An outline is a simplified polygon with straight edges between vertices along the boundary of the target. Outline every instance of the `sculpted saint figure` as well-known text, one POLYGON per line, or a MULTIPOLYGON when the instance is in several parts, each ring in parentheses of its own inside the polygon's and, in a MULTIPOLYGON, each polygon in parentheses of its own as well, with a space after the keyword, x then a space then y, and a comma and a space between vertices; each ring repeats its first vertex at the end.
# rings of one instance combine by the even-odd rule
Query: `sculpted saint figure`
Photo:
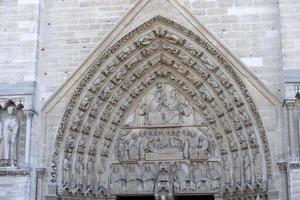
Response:
POLYGON ((251 166, 250 168, 251 162, 250 157, 249 157, 247 149, 246 151, 245 149, 242 153, 243 158, 242 162, 243 168, 243 173, 245 180, 246 183, 251 183, 251 166))
MULTIPOLYGON (((4 118, 3 125, 2 139, 3 145, 2 143, 3 148, 2 155, 2 159, 7 160, 11 166, 14 166, 16 162, 17 156, 17 138, 19 130, 20 123, 16 116, 17 110, 15 106, 12 105, 7 108, 7 113, 8 115, 4 118)), ((0 138, 1 140, 1 136, 0 134, 0 138)))
POLYGON ((127 161, 128 159, 128 148, 127 141, 125 140, 120 140, 118 145, 117 156, 120 161, 127 161))
POLYGON ((95 174, 95 166, 94 168, 95 163, 95 159, 92 155, 88 160, 88 162, 86 168, 87 168, 86 181, 87 186, 91 187, 92 188, 93 188, 95 184, 95 180, 96 178, 94 172, 95 174))
POLYGON ((118 165, 114 165, 112 168, 112 172, 110 178, 111 178, 111 182, 110 182, 112 189, 116 192, 122 192, 124 188, 124 178, 122 174, 118 165))
POLYGON ((192 178, 195 185, 196 192, 197 191, 201 191, 201 190, 204 186, 204 181, 203 183, 204 178, 204 174, 203 169, 201 169, 200 163, 195 163, 197 162, 193 163, 192 164, 192 178))
POLYGON ((106 166, 105 164, 106 162, 106 158, 104 157, 102 157, 99 163, 97 171, 97 181, 99 186, 103 186, 104 185, 105 175, 106 166))
POLYGON ((130 148, 128 149, 129 155, 129 160, 138 160, 139 158, 139 151, 138 136, 136 134, 132 134, 131 139, 129 142, 128 147, 130 148))
POLYGON ((144 187, 144 191, 147 192, 152 192, 154 191, 155 177, 153 172, 151 168, 151 165, 145 165, 145 169, 142 175, 143 183, 144 187))
POLYGON ((219 187, 219 181, 220 177, 218 169, 218 163, 208 162, 207 173, 207 177, 210 179, 205 183, 207 184, 206 187, 212 191, 214 191, 218 189, 219 189, 220 185, 219 187))
POLYGON ((148 117, 149 110, 146 103, 144 102, 143 102, 139 105, 138 114, 138 115, 142 116, 144 119, 144 125, 147 125, 149 122, 149 115, 148 117))
POLYGON ((176 163, 175 166, 175 170, 174 183, 174 187, 175 191, 184 191, 186 188, 186 182, 188 179, 187 174, 182 167, 180 163, 176 163))
POLYGON ((74 183, 78 186, 79 186, 83 185, 84 171, 83 155, 82 154, 78 154, 77 160, 75 164, 75 175, 76 183, 74 183))
POLYGON ((134 164, 130 165, 127 167, 129 168, 126 175, 127 185, 127 190, 130 192, 135 192, 141 189, 141 179, 138 177, 140 177, 138 172, 136 171, 138 170, 135 166, 134 164))
POLYGON ((64 158, 63 163, 63 184, 67 184, 69 183, 69 179, 71 164, 71 160, 70 162, 71 157, 71 153, 67 153, 64 158))
POLYGON ((207 137, 203 134, 198 138, 199 142, 198 140, 199 143, 198 144, 199 152, 198 152, 200 160, 201 159, 207 159, 207 150, 208 146, 207 137))
POLYGON ((231 184, 231 180, 230 165, 229 159, 227 155, 228 154, 222 156, 223 167, 225 178, 224 176, 224 181, 226 185, 230 185, 231 184))
POLYGON ((191 133, 191 138, 189 140, 189 155, 191 159, 197 159, 198 157, 198 153, 197 148, 198 142, 196 137, 196 133, 194 132, 191 133))

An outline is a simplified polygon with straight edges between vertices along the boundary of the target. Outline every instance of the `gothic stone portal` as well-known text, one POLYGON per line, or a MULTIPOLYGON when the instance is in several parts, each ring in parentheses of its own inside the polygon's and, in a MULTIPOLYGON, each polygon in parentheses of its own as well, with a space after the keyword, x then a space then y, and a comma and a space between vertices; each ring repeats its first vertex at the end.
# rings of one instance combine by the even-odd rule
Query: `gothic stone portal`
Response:
POLYGON ((226 59, 211 44, 180 25, 168 19, 158 16, 135 29, 95 61, 77 88, 68 105, 59 129, 52 161, 51 182, 58 185, 57 196, 70 197, 109 198, 119 196, 140 194, 146 196, 153 195, 158 199, 169 199, 186 194, 195 195, 204 194, 217 196, 224 199, 241 198, 254 199, 258 197, 266 200, 267 180, 271 176, 269 152, 263 125, 254 103, 242 81, 226 59))

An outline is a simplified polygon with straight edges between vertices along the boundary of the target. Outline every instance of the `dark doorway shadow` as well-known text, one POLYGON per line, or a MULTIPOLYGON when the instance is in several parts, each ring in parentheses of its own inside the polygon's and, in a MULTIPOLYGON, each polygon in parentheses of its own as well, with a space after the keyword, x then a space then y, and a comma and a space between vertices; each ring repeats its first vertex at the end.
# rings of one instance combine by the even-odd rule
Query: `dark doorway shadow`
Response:
POLYGON ((173 199, 176 200, 214 200, 214 196, 210 195, 202 195, 200 196, 177 196, 173 199))
POLYGON ((155 200, 154 196, 119 196, 121 197, 117 197, 117 200, 155 200))

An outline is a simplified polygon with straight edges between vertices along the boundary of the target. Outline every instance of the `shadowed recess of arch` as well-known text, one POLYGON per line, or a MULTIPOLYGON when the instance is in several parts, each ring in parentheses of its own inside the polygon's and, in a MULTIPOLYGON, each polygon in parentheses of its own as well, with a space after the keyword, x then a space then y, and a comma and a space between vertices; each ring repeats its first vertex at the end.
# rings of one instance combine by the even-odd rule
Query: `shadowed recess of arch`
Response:
MULTIPOLYGON (((241 79, 228 62, 218 51, 214 46, 182 26, 168 19, 158 16, 143 24, 126 35, 98 58, 90 68, 75 91, 69 103, 63 116, 56 140, 52 160, 51 182, 62 182, 61 171, 66 155, 70 156, 69 160, 72 160, 70 169, 74 170, 74 164, 78 158, 77 154, 82 156, 82 163, 87 164, 90 156, 95 156, 95 164, 101 162, 101 150, 106 146, 111 149, 113 138, 121 126, 120 120, 115 121, 112 112, 115 108, 116 114, 123 112, 122 117, 128 112, 124 107, 124 103, 131 104, 140 96, 147 87, 147 79, 151 78, 148 74, 154 66, 165 65, 166 71, 160 70, 154 71, 156 75, 162 78, 169 78, 180 89, 201 109, 208 124, 212 127, 216 126, 215 133, 221 132, 217 137, 220 145, 226 143, 227 152, 223 154, 229 154, 234 160, 232 153, 238 149, 239 157, 246 148, 252 159, 251 151, 264 155, 262 174, 262 180, 256 180, 256 184, 264 184, 271 176, 270 156, 265 131, 259 115, 253 101, 241 79), (94 143, 97 147, 96 152, 91 152, 88 146, 93 146, 94 143), (231 137, 236 147, 230 145, 227 141, 231 137), (85 145, 79 147, 83 139, 85 145), (143 67, 148 69, 139 72, 143 67), (130 97, 132 102, 126 101, 130 97), (104 136, 100 137, 99 132, 104 136), (125 93, 130 94, 125 97, 125 93)), ((244 190, 235 187, 235 182, 222 190, 232 192, 240 192, 234 190, 244 190)), ((253 189, 250 185, 244 184, 243 187, 253 189)), ((99 168, 97 164, 93 168, 99 168)))

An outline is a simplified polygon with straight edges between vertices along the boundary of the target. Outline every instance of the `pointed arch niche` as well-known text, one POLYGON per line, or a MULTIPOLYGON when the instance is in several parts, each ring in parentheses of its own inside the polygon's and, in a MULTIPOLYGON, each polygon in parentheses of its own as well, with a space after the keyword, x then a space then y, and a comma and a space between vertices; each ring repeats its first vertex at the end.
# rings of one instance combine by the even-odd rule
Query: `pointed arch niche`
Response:
POLYGON ((253 199, 258 198, 267 199, 267 183, 272 178, 270 155, 264 127, 256 107, 245 85, 232 65, 213 45, 180 24, 161 16, 156 16, 131 31, 99 56, 84 75, 65 109, 56 138, 51 164, 51 183, 57 186, 57 195, 61 197, 78 198, 110 198, 115 196, 140 194, 155 195, 158 200, 164 194, 170 199, 174 196, 185 194, 209 194, 222 199, 246 198, 253 199))

